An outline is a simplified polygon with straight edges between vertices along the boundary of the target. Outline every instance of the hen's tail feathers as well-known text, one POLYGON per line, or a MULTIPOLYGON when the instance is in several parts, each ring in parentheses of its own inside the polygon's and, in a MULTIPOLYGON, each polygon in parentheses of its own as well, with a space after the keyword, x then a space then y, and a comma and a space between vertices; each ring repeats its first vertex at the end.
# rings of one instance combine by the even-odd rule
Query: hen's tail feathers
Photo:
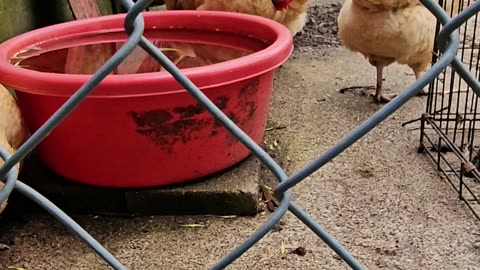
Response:
POLYGON ((360 6, 372 12, 381 11, 396 10, 408 7, 410 6, 421 5, 421 3, 417 0, 352 0, 355 4, 360 6))

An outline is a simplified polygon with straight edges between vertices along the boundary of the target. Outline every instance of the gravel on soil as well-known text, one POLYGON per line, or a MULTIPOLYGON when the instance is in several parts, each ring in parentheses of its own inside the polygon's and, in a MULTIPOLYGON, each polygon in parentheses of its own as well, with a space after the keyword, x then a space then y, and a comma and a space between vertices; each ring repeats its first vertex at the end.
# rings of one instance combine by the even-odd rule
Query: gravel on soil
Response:
POLYGON ((308 17, 307 22, 302 31, 295 36, 294 42, 295 48, 309 47, 312 48, 322 48, 339 47, 341 44, 337 34, 338 32, 337 18, 341 7, 341 3, 333 3, 325 6, 315 5, 310 7, 308 11, 308 17))

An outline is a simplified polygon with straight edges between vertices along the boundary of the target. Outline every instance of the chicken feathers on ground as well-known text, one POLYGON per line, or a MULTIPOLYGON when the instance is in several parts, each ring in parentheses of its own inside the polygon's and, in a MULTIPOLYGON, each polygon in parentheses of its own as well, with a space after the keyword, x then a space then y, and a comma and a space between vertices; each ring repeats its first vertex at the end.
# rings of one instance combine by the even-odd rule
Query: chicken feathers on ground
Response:
POLYGON ((242 13, 260 16, 277 21, 289 29, 293 36, 302 30, 306 22, 307 16, 307 11, 309 0, 165 0, 166 8, 168 10, 201 10, 224 11, 242 13))
POLYGON ((392 98, 382 95, 383 68, 395 62, 409 66, 414 72, 417 80, 431 63, 436 25, 436 18, 417 0, 346 0, 340 11, 338 18, 339 36, 345 47, 352 51, 361 53, 377 69, 377 79, 375 100, 381 102, 388 102, 392 98))

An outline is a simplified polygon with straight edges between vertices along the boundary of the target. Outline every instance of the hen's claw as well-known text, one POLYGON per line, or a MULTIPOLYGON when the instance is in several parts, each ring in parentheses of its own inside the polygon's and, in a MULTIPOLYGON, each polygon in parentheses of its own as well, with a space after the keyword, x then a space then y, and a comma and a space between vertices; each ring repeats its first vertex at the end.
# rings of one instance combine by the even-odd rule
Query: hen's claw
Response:
POLYGON ((427 96, 428 95, 428 91, 424 89, 422 89, 419 93, 418 92, 416 96, 427 96))
POLYGON ((396 94, 390 95, 378 95, 372 94, 370 95, 374 97, 374 101, 378 103, 387 103, 389 102, 397 96, 396 94))

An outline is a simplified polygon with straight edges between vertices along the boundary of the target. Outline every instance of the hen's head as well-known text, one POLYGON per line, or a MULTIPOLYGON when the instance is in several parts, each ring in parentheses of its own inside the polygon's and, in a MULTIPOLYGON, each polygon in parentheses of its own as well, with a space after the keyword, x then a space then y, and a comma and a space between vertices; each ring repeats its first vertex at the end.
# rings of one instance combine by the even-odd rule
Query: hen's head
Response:
POLYGON ((278 10, 282 10, 287 9, 289 5, 292 1, 293 0, 272 0, 274 7, 278 10))

